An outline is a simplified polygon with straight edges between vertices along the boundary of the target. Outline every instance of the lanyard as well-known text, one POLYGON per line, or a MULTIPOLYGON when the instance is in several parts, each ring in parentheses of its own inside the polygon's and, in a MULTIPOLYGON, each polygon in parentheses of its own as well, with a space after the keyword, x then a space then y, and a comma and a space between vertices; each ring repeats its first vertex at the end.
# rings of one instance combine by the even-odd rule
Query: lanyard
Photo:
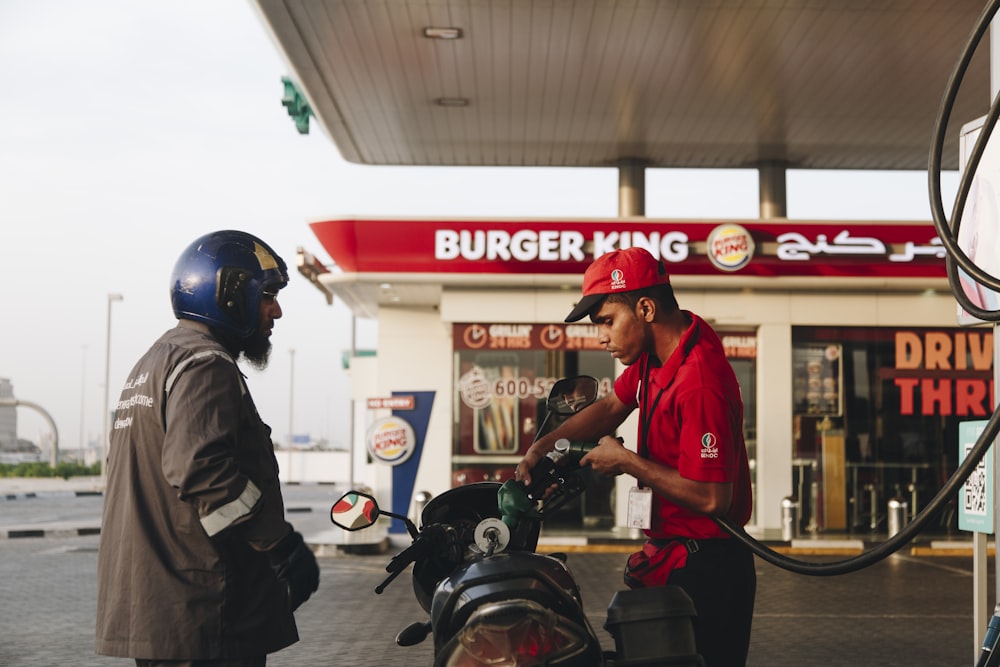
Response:
MULTIPOLYGON (((676 377, 676 372, 657 393, 651 404, 647 408, 649 389, 650 365, 649 354, 647 353, 644 363, 642 383, 640 390, 640 415, 641 437, 638 452, 643 458, 649 458, 649 449, 648 440, 656 408, 665 391, 671 387, 676 377)), ((682 366, 698 339, 699 331, 697 319, 691 323, 694 328, 682 349, 682 357, 678 367, 682 366)))
POLYGON ((644 364, 642 386, 640 394, 640 413, 641 435, 639 446, 639 454, 644 458, 649 458, 649 452, 648 439, 653 419, 653 414, 658 404, 664 393, 673 383, 673 378, 671 378, 667 385, 661 388, 653 400, 652 405, 647 408, 649 389, 650 362, 648 354, 644 364))

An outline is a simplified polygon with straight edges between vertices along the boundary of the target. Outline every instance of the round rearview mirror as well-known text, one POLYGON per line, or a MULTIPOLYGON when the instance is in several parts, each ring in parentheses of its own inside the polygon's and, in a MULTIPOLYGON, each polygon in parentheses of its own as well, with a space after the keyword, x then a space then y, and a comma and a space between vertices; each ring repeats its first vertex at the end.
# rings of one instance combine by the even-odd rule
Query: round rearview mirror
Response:
POLYGON ((358 491, 349 491, 336 501, 331 508, 331 519, 332 523, 348 531, 362 530, 375 524, 381 513, 375 498, 368 494, 358 491))

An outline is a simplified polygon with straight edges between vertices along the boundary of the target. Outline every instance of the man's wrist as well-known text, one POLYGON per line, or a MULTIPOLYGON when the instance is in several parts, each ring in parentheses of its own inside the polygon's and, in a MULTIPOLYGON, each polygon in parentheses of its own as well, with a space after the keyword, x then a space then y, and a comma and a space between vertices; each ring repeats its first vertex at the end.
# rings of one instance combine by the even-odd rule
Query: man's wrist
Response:
POLYGON ((270 549, 266 553, 272 565, 279 564, 287 560, 299 545, 304 542, 302 535, 293 530, 270 549))

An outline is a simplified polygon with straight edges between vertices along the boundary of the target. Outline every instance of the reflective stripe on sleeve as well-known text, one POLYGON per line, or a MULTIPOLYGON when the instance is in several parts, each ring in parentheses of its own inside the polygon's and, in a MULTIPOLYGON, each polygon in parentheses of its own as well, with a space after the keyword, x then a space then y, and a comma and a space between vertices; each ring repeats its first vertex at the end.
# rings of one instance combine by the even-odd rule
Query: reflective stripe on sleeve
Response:
POLYGON ((245 488, 239 497, 200 519, 201 524, 210 538, 239 520, 251 514, 261 495, 260 490, 249 479, 245 488))

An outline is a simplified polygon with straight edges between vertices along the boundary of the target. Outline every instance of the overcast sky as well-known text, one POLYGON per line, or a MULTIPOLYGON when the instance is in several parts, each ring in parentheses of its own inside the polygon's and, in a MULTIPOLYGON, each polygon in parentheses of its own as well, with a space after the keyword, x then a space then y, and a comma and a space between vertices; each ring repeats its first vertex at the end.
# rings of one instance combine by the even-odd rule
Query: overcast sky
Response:
MULTIPOLYGON (((263 237, 292 265, 298 245, 329 261, 306 222, 341 215, 442 216, 542 216, 614 217, 617 212, 617 173, 610 169, 383 168, 347 164, 319 126, 300 136, 281 104, 282 76, 291 74, 250 0, 175 0, 155 3, 130 0, 1 0, 0 5, 0 219, 5 285, 0 333, 0 376, 12 381, 16 398, 41 404, 57 421, 61 449, 72 449, 100 435, 103 407, 108 294, 124 296, 111 307, 110 399, 114 401, 132 364, 173 321, 168 298, 169 274, 178 255, 194 238, 216 229, 239 228, 263 237)), ((342 352, 350 347, 351 317, 341 303, 329 307, 318 291, 296 273, 281 298, 284 316, 274 329, 272 363, 264 373, 249 371, 250 387, 262 415, 283 442, 291 414, 294 431, 346 446, 348 379, 341 367, 342 352), (294 407, 288 399, 293 376, 289 349, 294 349, 294 407)), ((930 219, 925 173, 790 172, 788 178, 788 215, 800 219, 930 219)), ((665 218, 753 218, 758 215, 756 171, 649 170, 647 174, 647 216, 665 218)), ((18 409, 19 435, 36 442, 49 429, 31 410, 18 409)), ((358 321, 357 347, 373 346, 375 323, 358 321)), ((945 196, 953 196, 955 176, 945 177, 945 196)))

